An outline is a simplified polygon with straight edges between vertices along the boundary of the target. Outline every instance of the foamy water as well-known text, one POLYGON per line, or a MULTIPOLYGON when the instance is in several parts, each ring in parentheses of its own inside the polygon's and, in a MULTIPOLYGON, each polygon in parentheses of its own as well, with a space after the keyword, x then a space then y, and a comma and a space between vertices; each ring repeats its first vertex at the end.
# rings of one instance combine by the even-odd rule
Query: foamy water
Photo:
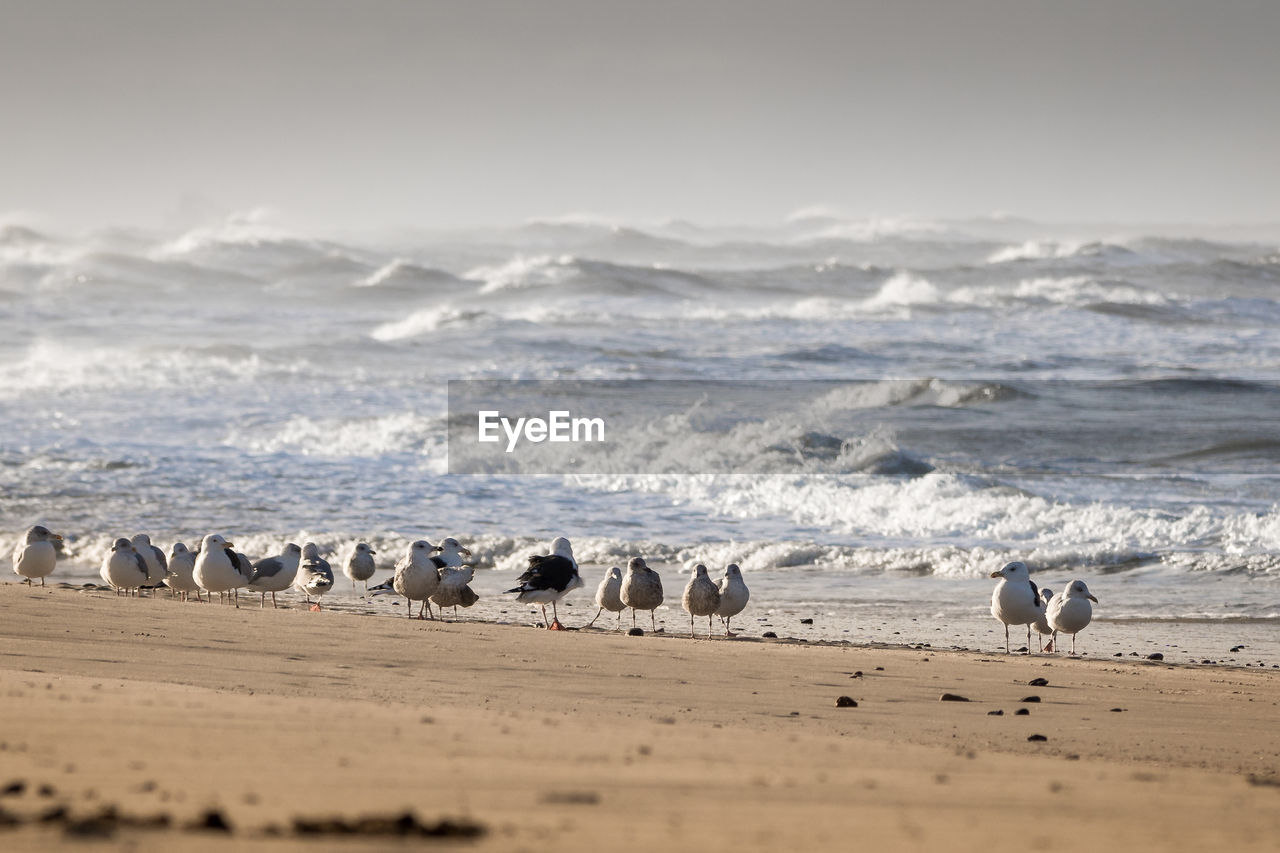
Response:
POLYGON ((293 232, 251 215, 179 233, 48 233, 15 223, 0 229, 0 548, 37 520, 69 537, 60 576, 89 578, 114 536, 145 530, 164 545, 218 530, 254 557, 307 538, 341 555, 357 539, 373 542, 389 563, 411 540, 456 535, 481 558, 479 613, 513 619, 519 611, 499 595, 525 556, 554 535, 569 535, 589 569, 581 609, 604 568, 639 553, 667 571, 674 601, 692 563, 741 563, 756 594, 748 618, 812 637, 992 645, 988 573, 1009 558, 1025 559, 1050 587, 1081 576, 1099 598, 1096 653, 1174 645, 1213 660, 1240 642, 1278 660, 1280 615, 1280 428, 1280 248, 1253 236, 1075 233, 1014 221, 955 223, 798 217, 773 229, 541 222, 514 229, 354 239, 293 232), (446 381, 479 378, 745 380, 742 409, 713 422, 696 410, 639 425, 596 475, 448 476, 446 381), (788 403, 771 407, 767 381, 850 380, 788 403))

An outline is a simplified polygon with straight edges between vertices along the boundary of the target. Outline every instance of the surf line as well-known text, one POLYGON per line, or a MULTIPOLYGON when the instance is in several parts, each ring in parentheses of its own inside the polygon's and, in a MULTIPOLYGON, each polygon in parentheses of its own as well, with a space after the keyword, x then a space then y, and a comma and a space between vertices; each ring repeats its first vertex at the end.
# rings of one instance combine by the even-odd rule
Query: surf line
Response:
POLYGON ((551 442, 603 442, 605 438, 605 423, 603 418, 573 417, 571 412, 566 410, 550 410, 546 418, 536 417, 520 417, 513 420, 504 416, 497 410, 482 410, 478 412, 477 440, 482 443, 496 443, 502 441, 502 433, 506 436, 506 452, 511 454, 522 439, 532 443, 551 442))

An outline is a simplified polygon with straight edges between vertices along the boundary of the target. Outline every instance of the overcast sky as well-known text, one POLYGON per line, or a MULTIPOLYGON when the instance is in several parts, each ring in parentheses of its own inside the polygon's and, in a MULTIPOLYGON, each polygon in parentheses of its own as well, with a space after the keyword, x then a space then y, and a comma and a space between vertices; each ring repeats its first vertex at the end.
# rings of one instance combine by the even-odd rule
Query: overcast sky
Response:
POLYGON ((813 2, 537 0, 450 2, 0 0, 0 212, 33 212, 63 225, 160 224, 202 209, 278 208, 288 220, 325 227, 484 224, 587 211, 631 219, 681 217, 714 222, 769 222, 807 205, 827 204, 855 215, 963 216, 1001 211, 1055 221, 1280 222, 1280 2, 1140 0, 1093 2, 813 2))

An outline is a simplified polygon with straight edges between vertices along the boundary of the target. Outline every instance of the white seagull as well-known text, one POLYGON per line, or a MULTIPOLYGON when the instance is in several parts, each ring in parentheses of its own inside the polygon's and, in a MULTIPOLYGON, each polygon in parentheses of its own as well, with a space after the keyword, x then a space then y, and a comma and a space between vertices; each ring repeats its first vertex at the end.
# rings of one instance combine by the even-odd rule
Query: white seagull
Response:
POLYGON ((302 549, 294 543, 287 543, 282 552, 278 555, 261 559, 253 564, 248 589, 261 593, 260 609, 264 607, 266 594, 271 593, 273 601, 273 608, 278 608, 276 593, 285 591, 295 583, 302 555, 302 549))
POLYGON ((137 553, 129 539, 121 537, 115 540, 110 552, 104 559, 100 573, 103 580, 115 590, 118 595, 122 589, 127 594, 133 594, 141 586, 147 582, 147 566, 141 555, 137 553))
POLYGON ((1041 615, 1041 607, 1039 594, 1035 584, 1030 579, 1029 570, 1024 563, 1016 561, 1008 563, 990 576, 1001 580, 992 594, 991 614, 1004 625, 1006 636, 1006 652, 1010 654, 1009 634, 1008 629, 1010 625, 1027 625, 1027 649, 1029 654, 1031 627, 1041 615))
POLYGON ((1085 582, 1080 580, 1075 580, 1070 583, 1065 592, 1052 598, 1047 608, 1047 618, 1056 635, 1057 632, 1068 633, 1072 635, 1071 655, 1076 655, 1074 646, 1076 634, 1090 624, 1092 613, 1092 606, 1090 602, 1097 603, 1097 599, 1091 594, 1085 582))
MULTIPOLYGON (((204 538, 193 567, 193 578, 199 586, 209 592, 222 594, 236 591, 248 583, 240 567, 240 557, 232 550, 232 544, 217 534, 208 534, 204 538)), ((238 609, 238 594, 234 603, 238 609)))
POLYGON ((351 580, 353 589, 357 581, 364 581, 366 593, 368 592, 368 580, 373 577, 376 570, 376 563, 373 556, 377 553, 367 543, 361 542, 356 544, 344 563, 343 574, 351 580))
POLYGON ((306 543, 302 550, 302 560, 294 582, 295 587, 302 591, 312 609, 319 610, 321 605, 311 603, 312 596, 319 598, 333 586, 334 577, 330 564, 319 556, 318 546, 313 543, 306 543))
POLYGON ((717 583, 720 594, 720 603, 716 611, 716 615, 720 616, 724 621, 726 637, 732 637, 730 630, 730 624, 732 617, 737 615, 745 609, 750 597, 750 592, 742 577, 738 564, 730 564, 726 567, 725 574, 717 583))
POLYGON ((17 544, 11 556, 15 573, 26 579, 26 584, 31 585, 34 579, 41 579, 41 586, 45 585, 45 578, 55 569, 57 554, 57 543, 62 541, 62 537, 41 525, 35 525, 28 529, 22 542, 17 544))
POLYGON ((517 594, 517 600, 523 603, 540 604, 545 622, 549 630, 566 630, 558 619, 557 602, 570 592, 584 586, 569 540, 559 536, 551 544, 550 555, 531 555, 528 559, 528 568, 517 580, 518 586, 505 592, 517 594), (546 603, 553 604, 553 621, 547 622, 545 612, 546 603))
POLYGON ((662 604, 664 597, 661 579, 657 572, 648 567, 644 559, 640 557, 634 557, 629 560, 627 571, 622 583, 620 594, 622 602, 632 610, 634 628, 636 620, 636 610, 650 610, 652 630, 656 633, 656 619, 653 611, 662 604))
POLYGON ((164 582, 175 594, 179 594, 183 601, 187 601, 190 593, 195 591, 200 601, 200 588, 194 579, 193 574, 196 555, 188 549, 184 543, 176 542, 167 561, 168 570, 164 582))
POLYGON ((151 543, 149 536, 144 533, 138 533, 131 538, 131 543, 136 551, 143 559, 147 566, 147 587, 159 587, 168 573, 167 559, 163 551, 151 543))
POLYGON ((598 606, 597 614, 585 627, 591 627, 602 612, 606 610, 617 614, 616 630, 620 630, 620 624, 621 612, 626 609, 620 597, 622 582, 622 568, 614 566, 610 568, 598 587, 595 596, 595 602, 598 606))

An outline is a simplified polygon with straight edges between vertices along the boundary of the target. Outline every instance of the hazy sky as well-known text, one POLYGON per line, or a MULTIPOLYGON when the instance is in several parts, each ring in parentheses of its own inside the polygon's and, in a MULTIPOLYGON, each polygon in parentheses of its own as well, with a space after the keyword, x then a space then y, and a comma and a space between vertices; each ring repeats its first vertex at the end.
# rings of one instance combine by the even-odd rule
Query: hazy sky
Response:
POLYGON ((683 217, 714 222, 773 222, 795 208, 822 203, 856 214, 954 216, 1000 211, 1053 220, 1280 222, 1280 2, 1142 0, 1091 2, 813 2, 537 0, 450 2, 0 0, 0 211, 37 212, 61 224, 162 223, 208 203, 227 210, 269 205, 300 223, 339 227, 504 223, 583 210, 631 218, 683 217))

